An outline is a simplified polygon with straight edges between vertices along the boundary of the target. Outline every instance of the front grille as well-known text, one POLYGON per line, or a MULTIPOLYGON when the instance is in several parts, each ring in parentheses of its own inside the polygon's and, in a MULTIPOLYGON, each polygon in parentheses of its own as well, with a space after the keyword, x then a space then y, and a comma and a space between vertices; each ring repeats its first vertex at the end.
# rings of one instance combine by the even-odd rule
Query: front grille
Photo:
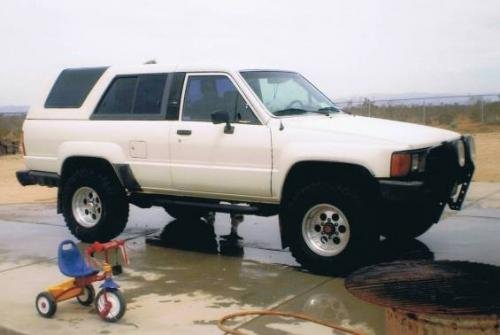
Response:
POLYGON ((452 142, 447 142, 429 150, 426 161, 426 170, 424 178, 425 185, 430 189, 434 199, 438 201, 447 201, 453 188, 460 176, 460 167, 458 163, 458 156, 455 144, 452 142))

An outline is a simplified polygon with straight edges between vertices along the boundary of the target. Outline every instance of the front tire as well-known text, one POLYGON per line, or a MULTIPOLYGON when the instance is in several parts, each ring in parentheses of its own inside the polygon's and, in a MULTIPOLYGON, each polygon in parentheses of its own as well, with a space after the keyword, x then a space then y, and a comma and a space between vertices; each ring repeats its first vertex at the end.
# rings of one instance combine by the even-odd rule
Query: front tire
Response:
POLYGON ((119 290, 115 289, 101 289, 97 295, 95 302, 95 306, 98 313, 100 317, 104 320, 108 322, 115 322, 121 319, 125 313, 126 309, 126 302, 122 294, 119 290), (106 307, 106 298, 110 305, 106 314, 105 310, 107 306, 106 307))
POLYGON ((324 274, 341 274, 351 270, 360 265, 370 252, 370 248, 378 239, 378 235, 366 219, 368 210, 359 194, 347 186, 324 182, 317 182, 296 191, 289 203, 285 205, 284 212, 281 216, 282 226, 286 229, 292 254, 301 265, 313 272, 324 274))
POLYGON ((95 241, 105 242, 119 235, 124 229, 128 220, 129 206, 125 191, 113 175, 90 169, 83 168, 76 171, 66 180, 62 186, 62 210, 67 226, 73 235, 83 242, 91 243, 95 241))
POLYGON ((425 204, 420 205, 422 206, 407 206, 403 205, 395 206, 388 206, 381 216, 382 220, 380 225, 382 230, 381 234, 388 239, 401 240, 411 240, 427 232, 434 224, 436 220, 432 219, 425 204))

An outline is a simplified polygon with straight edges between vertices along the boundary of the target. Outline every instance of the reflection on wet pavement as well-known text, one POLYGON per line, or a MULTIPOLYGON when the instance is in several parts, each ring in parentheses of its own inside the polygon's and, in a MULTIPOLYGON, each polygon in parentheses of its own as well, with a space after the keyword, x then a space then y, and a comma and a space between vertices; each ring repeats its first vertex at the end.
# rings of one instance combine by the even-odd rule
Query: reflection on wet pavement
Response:
MULTIPOLYGON (((255 245, 247 245, 245 238, 232 238, 231 235, 216 235, 213 224, 203 219, 195 220, 188 220, 190 221, 173 220, 166 225, 160 233, 146 238, 146 243, 156 246, 214 254, 220 254, 226 256, 233 256, 244 257, 248 249, 256 249, 255 245)), ((386 262, 398 260, 414 260, 423 259, 427 260, 435 258, 433 252, 421 241, 415 239, 407 241, 383 240, 368 250, 360 266, 375 263, 386 262)), ((285 250, 272 250, 275 251, 290 254, 285 250)), ((295 264, 288 262, 282 264, 296 266, 295 264)))

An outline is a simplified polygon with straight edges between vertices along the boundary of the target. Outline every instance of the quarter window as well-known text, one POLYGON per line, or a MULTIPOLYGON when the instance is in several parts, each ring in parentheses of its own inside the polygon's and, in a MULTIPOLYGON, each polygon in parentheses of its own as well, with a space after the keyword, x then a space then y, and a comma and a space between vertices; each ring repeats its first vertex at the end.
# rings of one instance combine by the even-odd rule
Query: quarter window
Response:
POLYGON ((223 75, 205 76, 190 76, 187 83, 182 116, 182 121, 201 121, 210 122, 212 114, 219 111, 224 111, 229 114, 231 122, 242 123, 258 124, 258 121, 252 111, 234 85, 228 77, 223 75))
POLYGON ((100 78, 107 68, 103 67, 98 68, 66 69, 61 72, 53 86, 45 102, 45 108, 79 108, 83 103, 90 92, 98 80, 100 78))

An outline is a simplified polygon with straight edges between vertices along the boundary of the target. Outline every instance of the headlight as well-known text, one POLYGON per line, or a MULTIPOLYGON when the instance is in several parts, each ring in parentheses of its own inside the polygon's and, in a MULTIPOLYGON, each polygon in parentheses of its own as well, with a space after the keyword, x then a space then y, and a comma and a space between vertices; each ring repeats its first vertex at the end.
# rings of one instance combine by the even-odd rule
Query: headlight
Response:
POLYGON ((462 167, 465 165, 465 146, 463 141, 461 140, 460 140, 456 142, 456 146, 458 157, 458 162, 461 168, 462 167))
POLYGON ((392 177, 402 177, 406 176, 411 173, 419 172, 423 172, 425 169, 425 165, 427 150, 420 150, 416 151, 397 152, 393 153, 391 159, 391 168, 390 172, 392 177))

